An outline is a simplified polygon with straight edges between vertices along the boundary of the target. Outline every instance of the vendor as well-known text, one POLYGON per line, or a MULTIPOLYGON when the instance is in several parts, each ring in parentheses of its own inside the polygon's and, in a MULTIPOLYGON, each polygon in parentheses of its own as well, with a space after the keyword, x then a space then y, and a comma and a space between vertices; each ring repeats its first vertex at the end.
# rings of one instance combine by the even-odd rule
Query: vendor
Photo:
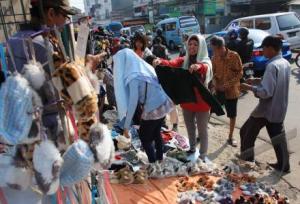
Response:
POLYGON ((118 111, 119 119, 125 118, 124 133, 125 137, 129 138, 129 130, 136 108, 139 106, 142 110, 139 135, 143 147, 148 157, 150 163, 153 164, 157 161, 162 161, 163 157, 163 141, 160 133, 163 121, 165 117, 172 109, 173 104, 162 88, 158 81, 155 71, 152 66, 147 63, 143 60, 131 50, 126 48, 118 52, 114 57, 114 79, 115 93, 118 111), (153 146, 153 141, 155 144, 155 149, 153 146))
MULTIPOLYGON (((179 57, 172 60, 156 59, 153 63, 154 66, 160 65, 169 67, 176 68, 182 67, 184 69, 189 70, 190 73, 194 73, 198 74, 201 79, 203 84, 208 88, 208 84, 212 79, 212 65, 210 60, 208 56, 207 46, 205 40, 202 36, 198 35, 192 35, 189 39, 187 45, 187 52, 185 57, 179 57)), ((195 90, 196 97, 197 99, 197 103, 180 104, 183 110, 183 114, 185 123, 189 138, 190 146, 189 154, 195 153, 196 149, 197 142, 196 131, 196 123, 197 125, 198 133, 200 141, 200 158, 203 159, 206 157, 208 148, 208 124, 210 112, 210 107, 203 99, 201 95, 198 90, 195 90)))
MULTIPOLYGON (((69 19, 69 15, 73 15, 77 14, 68 5, 68 0, 31 0, 31 7, 30 11, 31 17, 31 22, 27 24, 20 24, 20 31, 15 34, 13 38, 9 39, 8 43, 13 51, 13 56, 16 63, 16 68, 18 72, 22 73, 23 68, 27 61, 24 47, 23 46, 23 39, 28 38, 33 34, 41 30, 42 30, 42 25, 46 24, 47 27, 52 28, 55 26, 62 27, 69 19), (42 2, 43 6, 44 16, 41 16, 39 1, 42 2)), ((58 115, 58 107, 55 105, 49 105, 56 101, 55 89, 51 80, 50 81, 51 72, 49 66, 47 54, 49 52, 53 53, 56 52, 60 52, 56 44, 57 40, 52 31, 49 35, 50 41, 50 50, 47 50, 44 44, 44 39, 42 35, 39 35, 33 39, 33 44, 35 52, 36 60, 42 64, 45 71, 47 80, 38 92, 44 105, 43 114, 43 124, 49 131, 49 135, 56 138, 58 127, 57 117, 58 115)), ((104 55, 98 55, 94 56, 90 55, 87 58, 86 66, 91 69, 95 69, 104 55)), ((8 67, 13 67, 10 58, 8 61, 8 67)))

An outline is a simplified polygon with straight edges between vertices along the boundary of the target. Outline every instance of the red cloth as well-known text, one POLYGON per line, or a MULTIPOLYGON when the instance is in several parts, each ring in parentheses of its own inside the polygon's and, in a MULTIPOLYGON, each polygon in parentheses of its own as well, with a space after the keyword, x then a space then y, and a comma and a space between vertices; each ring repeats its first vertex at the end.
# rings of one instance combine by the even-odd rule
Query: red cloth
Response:
MULTIPOLYGON (((195 88, 194 87, 195 94, 197 101, 197 103, 186 103, 180 104, 183 109, 194 112, 206 112, 210 111, 210 107, 203 99, 201 95, 197 89, 195 88)), ((179 57, 172 60, 167 60, 161 59, 161 63, 160 65, 169 67, 174 68, 179 68, 183 66, 184 61, 184 57, 179 57)), ((198 71, 198 73, 202 79, 205 79, 207 70, 208 68, 206 64, 200 63, 196 63, 200 66, 201 66, 198 71)))

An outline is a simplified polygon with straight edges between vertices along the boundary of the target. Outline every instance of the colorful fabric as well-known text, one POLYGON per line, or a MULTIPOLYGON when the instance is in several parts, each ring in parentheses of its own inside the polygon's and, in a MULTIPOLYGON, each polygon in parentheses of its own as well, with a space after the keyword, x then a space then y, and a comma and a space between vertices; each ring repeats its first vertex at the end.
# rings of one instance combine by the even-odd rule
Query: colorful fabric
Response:
POLYGON ((6 78, 8 73, 7 72, 7 67, 5 55, 5 51, 3 46, 4 45, 0 43, 0 52, 1 64, 0 68, 1 67, 0 71, 2 71, 4 75, 5 79, 6 78))

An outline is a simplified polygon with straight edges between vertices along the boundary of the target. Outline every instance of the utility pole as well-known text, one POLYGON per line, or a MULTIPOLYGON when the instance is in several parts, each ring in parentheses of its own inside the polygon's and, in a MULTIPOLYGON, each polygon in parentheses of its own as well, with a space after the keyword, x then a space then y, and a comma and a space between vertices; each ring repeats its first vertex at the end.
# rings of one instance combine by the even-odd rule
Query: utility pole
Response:
POLYGON ((154 23, 154 10, 153 5, 154 7, 153 0, 150 0, 148 4, 148 9, 149 19, 149 23, 152 24, 154 23))
POLYGON ((204 6, 204 0, 196 0, 198 1, 198 5, 197 5, 198 7, 197 18, 199 21, 201 33, 204 34, 205 32, 205 21, 204 6))

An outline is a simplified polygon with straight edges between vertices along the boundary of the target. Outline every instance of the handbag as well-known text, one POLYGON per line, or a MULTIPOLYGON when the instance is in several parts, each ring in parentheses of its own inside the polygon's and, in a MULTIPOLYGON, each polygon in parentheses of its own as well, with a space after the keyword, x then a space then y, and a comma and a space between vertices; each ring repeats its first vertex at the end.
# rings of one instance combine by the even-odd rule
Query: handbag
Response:
POLYGON ((143 102, 138 104, 136 109, 135 112, 133 119, 133 125, 140 125, 140 120, 141 122, 143 112, 144 110, 144 106, 146 102, 147 98, 148 87, 148 83, 146 82, 145 92, 145 96, 143 102))

